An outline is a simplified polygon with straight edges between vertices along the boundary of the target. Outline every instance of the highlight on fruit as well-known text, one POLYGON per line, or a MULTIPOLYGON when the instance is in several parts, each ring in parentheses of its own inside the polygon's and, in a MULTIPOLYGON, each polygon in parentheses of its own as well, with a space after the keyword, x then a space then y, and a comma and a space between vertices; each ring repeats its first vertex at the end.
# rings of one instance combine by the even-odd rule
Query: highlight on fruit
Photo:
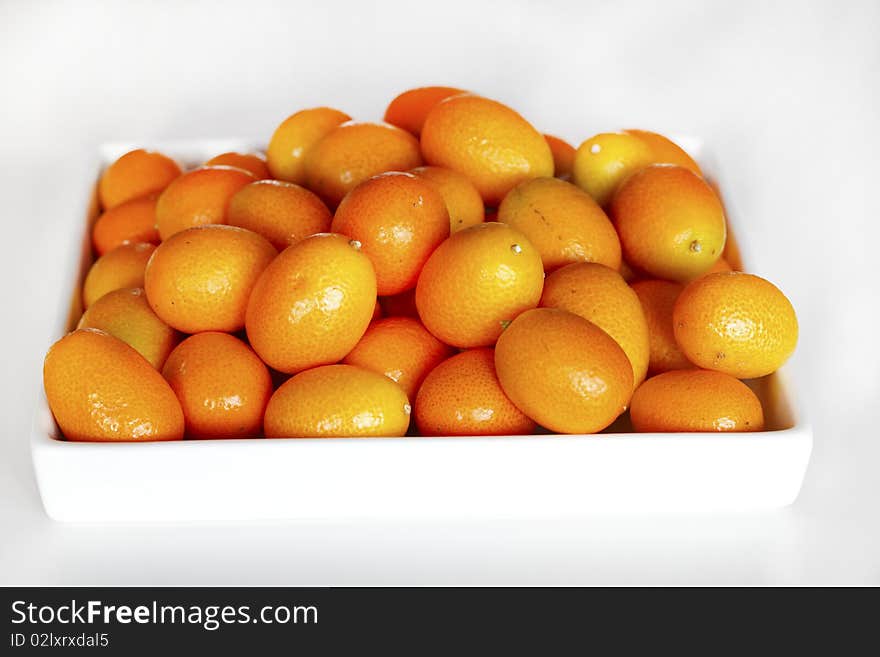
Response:
POLYGON ((286 113, 262 152, 206 153, 206 160, 181 162, 146 147, 127 152, 106 167, 96 185, 100 213, 91 226, 92 263, 74 296, 80 314, 44 357, 44 390, 63 440, 112 442, 170 440, 482 436, 573 434, 608 432, 754 432, 774 428, 761 397, 761 381, 782 367, 797 348, 798 322, 792 303, 775 284, 743 269, 722 202, 697 160, 664 134, 638 129, 611 130, 569 142, 503 103, 457 87, 431 86, 407 90, 391 100, 380 121, 323 106, 286 113))

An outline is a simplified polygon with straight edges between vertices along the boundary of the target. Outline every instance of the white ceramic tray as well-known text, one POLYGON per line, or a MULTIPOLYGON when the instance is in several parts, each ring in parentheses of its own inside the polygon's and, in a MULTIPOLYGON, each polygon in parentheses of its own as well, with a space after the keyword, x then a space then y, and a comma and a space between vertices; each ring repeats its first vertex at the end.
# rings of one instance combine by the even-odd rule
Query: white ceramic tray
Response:
MULTIPOLYGON (((168 521, 309 518, 519 516, 576 515, 595 512, 743 510, 786 506, 794 501, 802 484, 812 446, 812 432, 795 408, 791 386, 782 371, 752 384, 764 403, 768 431, 746 434, 628 434, 624 421, 614 424, 621 433, 575 436, 342 439, 267 439, 108 444, 63 442, 41 391, 31 438, 36 477, 47 514, 58 521, 168 521)), ((121 154, 142 144, 110 144, 101 148, 98 157, 83 171, 83 200, 65 228, 71 247, 66 288, 59 291, 60 313, 46 347, 72 328, 79 316, 81 282, 91 260, 89 229, 97 214, 94 186, 101 169, 121 154)), ((148 144, 191 166, 227 150, 253 150, 259 143, 243 139, 148 144)), ((723 178, 698 140, 679 140, 700 162, 708 177, 723 189, 723 178)), ((747 254, 748 223, 737 218, 727 202, 741 250, 747 254)))

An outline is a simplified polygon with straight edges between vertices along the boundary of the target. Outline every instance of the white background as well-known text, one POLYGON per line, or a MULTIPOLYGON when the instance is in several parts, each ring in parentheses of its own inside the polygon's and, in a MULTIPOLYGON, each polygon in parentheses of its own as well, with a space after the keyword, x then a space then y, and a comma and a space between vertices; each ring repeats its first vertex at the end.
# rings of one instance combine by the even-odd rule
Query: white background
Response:
POLYGON ((3 296, 0 464, 0 584, 105 584, 728 583, 880 583, 880 438, 876 417, 880 393, 880 318, 876 256, 880 233, 880 2, 707 3, 657 2, 410 2, 371 6, 367 3, 141 2, 0 2, 0 278, 3 296), (65 254, 73 247, 56 236, 62 223, 78 220, 81 168, 101 141, 237 136, 268 138, 278 121, 298 109, 319 104, 334 105, 361 119, 379 119, 391 97, 409 86, 451 83, 510 103, 540 128, 577 142, 599 131, 633 126, 706 138, 728 178, 725 193, 749 221, 753 268, 785 290, 798 310, 803 332, 792 368, 816 435, 813 457, 801 497, 793 508, 766 514, 591 517, 521 521, 491 520, 439 524, 413 519, 376 523, 287 523, 226 526, 64 526, 46 519, 39 501, 28 448, 28 434, 65 254))

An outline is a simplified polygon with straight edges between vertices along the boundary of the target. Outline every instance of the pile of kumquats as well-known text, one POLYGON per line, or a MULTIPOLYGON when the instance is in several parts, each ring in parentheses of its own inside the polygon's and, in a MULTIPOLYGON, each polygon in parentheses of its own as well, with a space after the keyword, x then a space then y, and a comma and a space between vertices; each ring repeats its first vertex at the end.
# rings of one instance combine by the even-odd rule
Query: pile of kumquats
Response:
POLYGON ((743 380, 766 376, 780 367, 795 349, 799 327, 791 303, 771 282, 739 270, 720 199, 695 162, 681 147, 657 133, 635 130, 597 134, 575 148, 555 137, 542 134, 510 106, 453 88, 429 87, 406 91, 389 104, 383 122, 358 122, 339 110, 324 107, 302 110, 286 118, 272 135, 265 153, 222 153, 187 171, 163 153, 131 150, 105 169, 97 187, 102 212, 91 227, 95 261, 85 277, 79 326, 51 347, 43 364, 46 398, 65 439, 79 441, 131 441, 220 438, 497 435, 600 432, 614 423, 642 432, 755 431, 765 427, 761 401, 743 380))

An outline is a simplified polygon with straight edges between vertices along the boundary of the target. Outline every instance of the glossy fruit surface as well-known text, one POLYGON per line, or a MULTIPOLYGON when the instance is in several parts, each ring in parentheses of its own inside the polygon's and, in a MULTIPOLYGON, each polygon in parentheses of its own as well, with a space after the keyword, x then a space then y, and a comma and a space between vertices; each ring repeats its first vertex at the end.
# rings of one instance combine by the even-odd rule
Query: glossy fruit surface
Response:
POLYGON ((90 305, 79 321, 77 328, 93 328, 102 330, 125 342, 136 350, 156 369, 160 370, 168 355, 180 340, 180 335, 157 316, 148 304, 144 290, 140 288, 123 288, 109 292, 90 305))
POLYGON ((739 378, 754 378, 769 374, 781 367, 794 351, 798 337, 798 322, 792 305, 782 292, 770 282, 757 276, 738 272, 720 272, 701 277, 687 285, 676 300, 673 312, 673 324, 675 337, 684 354, 698 367, 720 371, 739 378))
POLYGON ((726 224, 722 205, 716 194, 706 182, 687 169, 670 165, 652 165, 632 175, 621 185, 612 202, 610 214, 620 237, 624 258, 631 264, 657 278, 685 282, 708 271, 722 254, 726 238, 726 224))
POLYGON ((394 295, 415 287, 418 276, 429 256, 449 234, 449 218, 443 198, 430 183, 409 173, 389 172, 366 180, 349 192, 340 204, 333 218, 331 230, 347 236, 361 245, 361 249, 370 259, 375 269, 378 295, 394 295))
POLYGON ((553 175, 553 157, 549 146, 543 136, 517 112, 499 102, 473 95, 459 95, 438 103, 427 116, 421 135, 422 152, 428 164, 453 169, 467 176, 477 188, 486 204, 494 207, 518 183, 530 178, 553 175))
POLYGON ((249 153, 227 152, 211 158, 205 162, 205 166, 211 166, 222 165, 234 167, 250 172, 256 180, 263 180, 271 177, 265 157, 261 154, 257 153, 249 153))
POLYGON ((157 247, 152 244, 142 243, 122 245, 110 250, 95 261, 90 268, 85 278, 82 295, 84 308, 87 308, 105 294, 114 290, 122 288, 135 288, 144 286, 146 264, 157 247))
POLYGON ((296 184, 277 180, 259 180, 244 187, 232 197, 227 214, 228 224, 250 230, 265 236, 279 251, 313 234, 330 231, 331 212, 317 195, 296 184))
POLYGON ((264 428, 267 437, 347 437, 404 436, 409 425, 411 406, 406 395, 398 385, 383 375, 353 365, 326 365, 299 373, 281 385, 271 398, 265 413, 264 428))
POLYGON ((180 168, 174 160, 158 152, 139 149, 124 154, 108 167, 101 176, 98 187, 98 194, 101 205, 105 210, 112 208, 126 201, 161 191, 182 173, 180 168))
MULTIPOLYGON (((60 426, 76 440, 116 440, 338 436, 413 436, 397 447, 457 449, 449 443, 419 437, 651 431, 753 431, 791 426, 776 371, 796 349, 799 325, 792 305, 776 286, 746 271, 717 183, 701 174, 699 141, 634 129, 596 134, 579 145, 540 131, 512 107, 454 87, 426 86, 406 90, 389 102, 382 122, 363 122, 331 107, 314 107, 288 116, 274 131, 263 156, 259 140, 213 140, 175 145, 186 171, 165 154, 139 149, 125 154, 103 170, 87 212, 88 243, 80 247, 73 298, 64 313, 65 327, 78 329, 52 347, 46 360, 45 389, 60 426)), ((514 450, 547 449, 568 439, 511 439, 514 450)), ((535 84, 519 95, 549 108, 535 84)), ((555 117, 572 133, 570 108, 558 106, 555 117)), ((381 449, 382 441, 361 441, 350 449, 381 449)), ((465 438, 479 451, 500 442, 465 438)), ((308 441, 291 449, 326 449, 308 441)), ((355 52, 349 83, 359 76, 355 52)))
POLYGON ((136 351, 121 340, 97 329, 78 329, 55 343, 46 355, 43 372, 44 387, 49 405, 65 439, 73 441, 131 441, 174 440, 182 438, 184 429, 183 413, 173 391, 159 373, 136 351))
POLYGON ((702 171, 694 159, 680 146, 668 138, 658 133, 644 130, 629 129, 622 132, 637 137, 649 146, 652 156, 652 163, 677 165, 688 169, 702 178, 702 171))
POLYGON ((650 378, 638 388, 632 398, 630 415, 635 430, 641 432, 727 432, 762 431, 765 426, 761 402, 750 388, 736 378, 720 372, 696 369, 670 371, 650 378))
POLYGON ((407 90, 393 99, 387 108, 384 117, 384 121, 403 129, 418 137, 428 113, 436 104, 445 99, 465 92, 457 88, 441 86, 429 86, 407 90))
POLYGON ((438 340, 426 330, 418 319, 410 317, 388 317, 373 322, 359 342, 345 358, 343 362, 383 374, 400 385, 409 398, 413 400, 425 376, 439 364, 453 353, 452 349, 438 340))
POLYGON ((351 121, 340 125, 329 132, 313 146, 305 164, 307 186, 321 197, 331 208, 335 208, 349 191, 369 178, 388 171, 406 171, 423 164, 418 140, 406 131, 387 124, 355 122, 351 121))
POLYGON ((455 435, 514 435, 531 433, 535 428, 535 423, 518 409, 503 392, 495 372, 494 350, 490 348, 479 348, 462 352, 446 360, 430 371, 415 398, 414 417, 421 434, 430 436, 455 435))
POLYGON ((499 223, 484 223, 455 233, 435 250, 423 267, 416 289, 416 304, 419 315, 427 329, 444 343, 463 348, 492 345, 507 324, 522 312, 535 307, 540 299, 544 275, 540 255, 523 234, 507 225, 499 223))
POLYGON ((649 360, 649 329, 642 307, 636 294, 616 271, 597 263, 580 263, 563 267, 547 277, 540 306, 566 310, 587 319, 610 335, 620 346, 626 354, 632 366, 634 385, 638 386, 646 376, 649 360))
POLYGON ((92 241, 95 251, 99 256, 121 245, 131 243, 159 243, 159 235, 156 226, 156 195, 154 194, 123 202, 106 211, 99 216, 92 230, 92 241))
POLYGON ((147 265, 144 282, 147 298, 155 313, 170 326, 186 333, 195 333, 205 331, 237 331, 244 327, 245 313, 251 291, 263 271, 278 253, 266 239, 254 232, 228 225, 207 225, 193 228, 177 233, 160 245, 147 265))
POLYGON ((662 135, 645 130, 625 130, 621 132, 598 134, 582 143, 574 156, 573 167, 573 181, 593 196, 600 205, 607 207, 620 184, 632 174, 652 164, 668 164, 685 167, 701 178, 702 173, 698 165, 681 147, 662 135))
POLYGON ((523 233, 540 252, 545 270, 549 272, 565 265, 577 262, 596 262, 617 270, 621 261, 621 247, 616 231, 605 213, 588 194, 572 184, 557 178, 536 178, 519 184, 507 194, 498 209, 498 220, 512 226, 523 233))
POLYGON ((594 324, 573 313, 553 308, 539 308, 525 312, 515 319, 499 338, 495 350, 495 362, 498 378, 505 393, 518 408, 542 426, 560 433, 584 434, 598 432, 608 426, 625 410, 633 391, 632 367, 625 353, 610 336, 594 324))
POLYGON ((351 120, 350 116, 336 109, 325 107, 319 107, 299 111, 290 116, 281 123, 272 135, 267 150, 267 165, 273 178, 303 185, 307 184, 305 162, 317 142, 339 125, 351 120))
POLYGON ((676 342, 673 327, 673 309, 676 301, 683 288, 682 284, 656 279, 647 279, 634 282, 630 285, 639 298, 648 326, 650 351, 648 372, 653 375, 671 370, 693 368, 693 364, 685 356, 676 342))
POLYGON ((607 208, 617 188, 628 176, 652 163, 652 153, 650 147, 643 141, 635 136, 621 133, 601 133, 586 140, 577 149, 573 164, 572 181, 590 195, 602 208, 607 208))
POLYGON ((410 172, 431 183, 443 197, 448 211, 450 223, 450 231, 454 232, 484 222, 484 206, 479 192, 466 176, 458 172, 443 167, 423 166, 414 169, 410 172))
POLYGON ((282 372, 291 373, 341 360, 352 350, 364 334, 374 313, 377 298, 375 274, 370 259, 344 236, 337 234, 317 234, 286 249, 267 267, 252 291, 247 308, 246 323, 247 335, 252 347, 269 366, 282 372))
POLYGON ((225 224, 227 220, 227 210, 231 199, 240 189, 254 181, 254 176, 249 172, 239 168, 217 165, 193 170, 182 175, 166 188, 158 198, 156 209, 156 225, 162 240, 166 240, 176 233, 193 227, 210 224, 225 224))
POLYGON ((204 332, 188 337, 173 350, 165 363, 162 372, 179 400, 185 417, 186 435, 190 438, 241 438, 259 436, 262 432, 263 414, 273 389, 269 370, 248 345, 232 335, 218 332, 204 332))
POLYGON ((558 137, 545 134, 544 137, 550 147, 554 162, 554 177, 569 180, 572 175, 576 150, 567 142, 558 137))

